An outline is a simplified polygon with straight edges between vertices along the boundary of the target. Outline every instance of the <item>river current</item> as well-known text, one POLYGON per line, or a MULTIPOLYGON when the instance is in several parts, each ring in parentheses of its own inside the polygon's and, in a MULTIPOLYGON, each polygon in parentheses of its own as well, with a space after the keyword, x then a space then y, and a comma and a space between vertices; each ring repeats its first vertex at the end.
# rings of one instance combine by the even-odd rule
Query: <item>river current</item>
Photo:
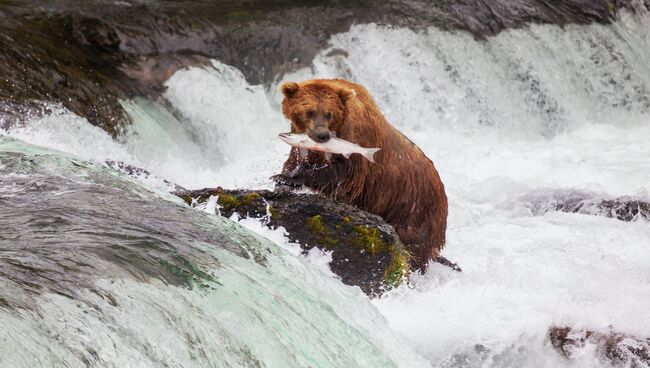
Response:
POLYGON ((215 59, 209 67, 179 70, 166 82, 165 103, 141 99, 122 101, 134 122, 117 140, 61 107, 51 106, 53 113, 2 133, 0 140, 0 246, 1 282, 0 314, 0 360, 3 366, 97 366, 188 367, 192 366, 341 367, 591 367, 603 365, 589 345, 568 362, 552 349, 546 335, 550 325, 563 325, 647 336, 650 326, 650 227, 646 220, 624 222, 601 216, 555 212, 552 204, 576 192, 598 200, 623 196, 650 200, 650 17, 625 13, 613 25, 533 25, 479 41, 462 32, 450 33, 431 28, 423 32, 375 25, 357 25, 347 32, 335 35, 309 68, 281 76, 272 85, 249 85, 238 70, 215 59), (289 128, 279 109, 279 81, 341 76, 366 86, 390 121, 418 144, 437 166, 450 199, 448 241, 443 254, 463 268, 460 274, 433 264, 427 275, 413 275, 409 284, 371 302, 356 288, 345 286, 322 269, 323 257, 301 258, 283 249, 291 247, 281 229, 273 232, 250 220, 238 223, 186 207, 166 193, 164 179, 185 187, 273 188, 269 176, 278 173, 289 149, 274 137, 289 128), (110 158, 150 170, 156 178, 133 179, 117 173, 102 163, 110 158))

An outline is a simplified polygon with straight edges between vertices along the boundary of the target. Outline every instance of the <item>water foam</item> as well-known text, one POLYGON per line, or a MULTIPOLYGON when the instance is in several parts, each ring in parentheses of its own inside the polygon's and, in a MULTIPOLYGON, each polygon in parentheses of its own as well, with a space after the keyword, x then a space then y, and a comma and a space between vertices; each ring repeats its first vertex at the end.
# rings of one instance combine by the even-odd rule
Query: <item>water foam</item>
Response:
POLYGON ((650 47, 648 40, 622 32, 622 24, 613 27, 597 26, 539 27, 505 32, 487 42, 431 29, 425 34, 370 25, 353 27, 351 32, 333 37, 332 47, 348 51, 348 56, 320 54, 312 67, 285 78, 338 77, 354 79, 367 87, 391 122, 413 139, 438 166, 450 199, 448 242, 444 254, 462 266, 462 276, 434 265, 427 275, 414 277, 411 284, 374 302, 388 318, 392 327, 408 338, 419 352, 440 366, 601 366, 592 351, 571 364, 556 357, 546 338, 546 330, 554 324, 605 330, 612 328, 644 336, 650 328, 650 319, 644 311, 650 309, 650 258, 647 251, 650 235, 647 223, 624 223, 607 218, 554 213, 534 217, 527 204, 519 201, 522 195, 534 190, 579 189, 610 195, 638 195, 649 200, 647 176, 650 171, 649 78, 646 60, 650 47))
POLYGON ((359 290, 340 287, 337 281, 320 273, 301 259, 287 253, 269 241, 224 218, 189 209, 183 204, 169 202, 130 179, 98 165, 50 150, 37 148, 16 140, 0 136, 0 161, 7 165, 0 175, 0 188, 13 187, 10 193, 0 192, 2 207, 0 246, 2 250, 0 286, 0 325, 0 367, 29 367, 44 365, 76 367, 93 366, 183 367, 220 366, 260 367, 265 366, 327 367, 340 366, 424 367, 428 364, 399 339, 386 325, 386 321, 359 290))

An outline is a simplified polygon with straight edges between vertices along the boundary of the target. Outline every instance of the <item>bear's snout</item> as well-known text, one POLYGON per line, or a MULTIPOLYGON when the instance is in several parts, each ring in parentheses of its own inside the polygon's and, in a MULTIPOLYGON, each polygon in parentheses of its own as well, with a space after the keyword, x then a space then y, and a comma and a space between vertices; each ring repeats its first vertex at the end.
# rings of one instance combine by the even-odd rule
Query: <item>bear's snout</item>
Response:
POLYGON ((329 139, 330 138, 329 133, 322 133, 317 136, 318 141, 322 143, 327 142, 329 139))
POLYGON ((315 141, 319 143, 324 143, 328 141, 329 141, 331 135, 329 131, 326 127, 321 126, 317 126, 308 133, 309 136, 315 141))

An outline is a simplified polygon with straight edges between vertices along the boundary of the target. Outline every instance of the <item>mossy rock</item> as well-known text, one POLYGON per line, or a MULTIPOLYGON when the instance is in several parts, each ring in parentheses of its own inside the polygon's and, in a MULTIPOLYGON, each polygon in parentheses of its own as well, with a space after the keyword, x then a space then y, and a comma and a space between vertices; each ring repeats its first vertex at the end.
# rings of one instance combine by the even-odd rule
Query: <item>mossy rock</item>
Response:
POLYGON ((222 216, 230 217, 235 212, 242 216, 263 217, 269 227, 283 226, 287 231, 291 241, 299 243, 306 253, 315 247, 327 252, 331 252, 332 260, 329 267, 345 284, 358 286, 370 296, 378 296, 386 290, 400 285, 410 273, 410 256, 399 239, 394 229, 378 216, 368 213, 353 206, 331 200, 316 194, 299 194, 287 191, 273 191, 226 190, 222 188, 215 188, 190 191, 183 191, 174 193, 190 205, 202 204, 211 197, 217 197, 219 212, 222 216))

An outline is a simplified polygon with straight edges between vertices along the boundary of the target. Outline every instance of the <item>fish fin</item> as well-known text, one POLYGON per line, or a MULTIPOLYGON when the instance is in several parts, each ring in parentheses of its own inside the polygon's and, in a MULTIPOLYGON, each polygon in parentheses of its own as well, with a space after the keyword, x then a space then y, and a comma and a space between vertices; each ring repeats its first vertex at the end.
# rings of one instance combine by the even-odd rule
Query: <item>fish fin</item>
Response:
POLYGON ((329 152, 326 152, 325 155, 326 160, 329 162, 332 156, 333 155, 329 152))
POLYGON ((300 156, 304 159, 308 158, 309 150, 305 148, 299 148, 300 156))
POLYGON ((370 161, 370 162, 375 163, 374 154, 380 150, 382 148, 367 148, 363 154, 364 157, 370 161))

